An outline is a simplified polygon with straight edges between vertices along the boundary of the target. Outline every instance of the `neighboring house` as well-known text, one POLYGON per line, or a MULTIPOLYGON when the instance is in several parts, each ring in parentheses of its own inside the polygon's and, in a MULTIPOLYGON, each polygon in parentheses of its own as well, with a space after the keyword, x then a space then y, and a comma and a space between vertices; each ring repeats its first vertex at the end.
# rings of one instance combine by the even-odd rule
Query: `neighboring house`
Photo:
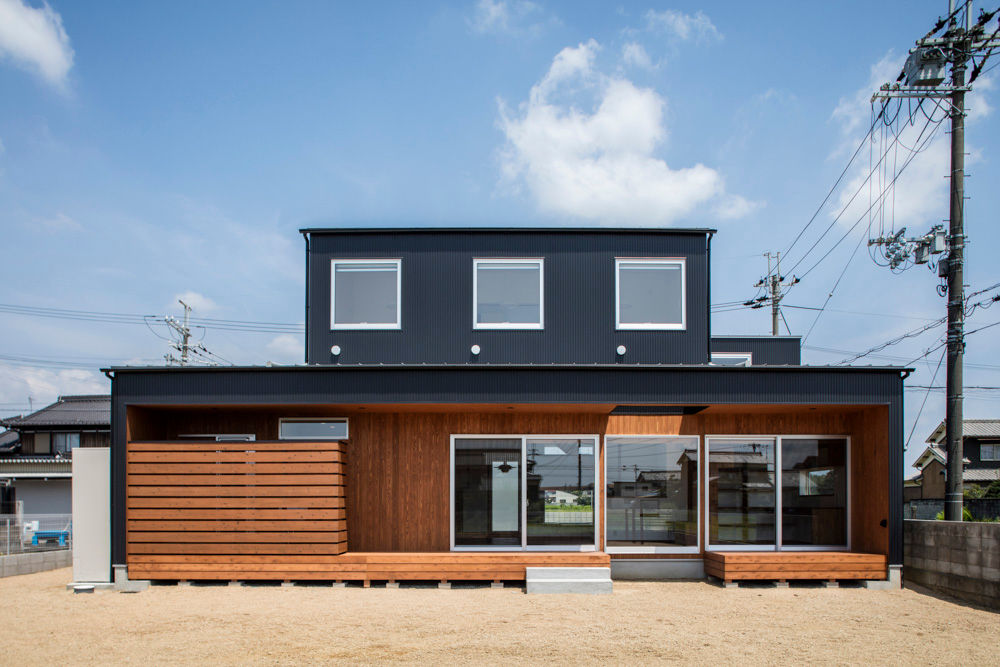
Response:
MULTIPOLYGON (((71 507, 72 450, 77 447, 108 447, 110 443, 110 395, 75 395, 59 397, 56 402, 28 415, 2 419, 0 424, 10 429, 7 433, 17 434, 18 448, 0 449, 0 487, 3 505, 0 513, 13 513, 18 504, 24 514, 70 514, 71 507)), ((0 448, 3 441, 0 434, 0 448)))
MULTIPOLYGON (((986 486, 1000 479, 1000 419, 963 420, 963 486, 972 485, 986 486)), ((926 441, 929 445, 912 465, 920 472, 907 479, 904 488, 904 497, 906 501, 918 499, 944 499, 945 493, 947 454, 945 447, 945 423, 943 420, 926 441)))
POLYGON ((686 577, 703 570, 720 577, 819 578, 884 578, 902 563, 902 398, 906 368, 802 366, 795 337, 713 337, 710 316, 710 244, 713 229, 303 229, 306 245, 306 365, 280 367, 116 367, 112 373, 112 559, 116 572, 143 579, 523 579, 529 565, 606 566, 617 576, 686 577), (557 489, 571 495, 594 493, 592 518, 569 522, 557 512, 539 511, 540 489, 557 489), (769 565, 736 571, 745 555, 769 565))

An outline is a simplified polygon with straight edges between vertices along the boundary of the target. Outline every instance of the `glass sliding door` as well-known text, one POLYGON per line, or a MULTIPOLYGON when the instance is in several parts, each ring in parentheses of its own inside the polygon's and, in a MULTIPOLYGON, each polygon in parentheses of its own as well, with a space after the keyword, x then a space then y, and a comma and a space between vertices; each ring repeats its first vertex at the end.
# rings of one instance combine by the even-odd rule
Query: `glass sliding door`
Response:
POLYGON ((847 546, 847 441, 843 438, 799 438, 783 437, 781 441, 781 506, 782 546, 812 546, 847 546))
POLYGON ((454 536, 456 546, 521 546, 521 516, 522 443, 520 438, 474 439, 455 438, 454 445, 454 536))
POLYGON ((643 552, 689 550, 697 550, 698 541, 699 473, 698 462, 699 437, 641 437, 607 436, 606 441, 606 494, 605 517, 606 543, 609 550, 643 552))
POLYGON ((776 540, 776 448, 774 438, 710 438, 708 442, 707 474, 708 478, 708 544, 714 546, 734 545, 775 548, 776 540))
POLYGON ((594 439, 538 439, 528 438, 526 442, 527 488, 527 546, 593 544, 595 540, 595 517, 594 504, 596 443, 594 439))
POLYGON ((598 436, 456 435, 452 437, 452 547, 458 549, 482 549, 591 550, 596 549, 597 501, 595 497, 598 447, 598 436))

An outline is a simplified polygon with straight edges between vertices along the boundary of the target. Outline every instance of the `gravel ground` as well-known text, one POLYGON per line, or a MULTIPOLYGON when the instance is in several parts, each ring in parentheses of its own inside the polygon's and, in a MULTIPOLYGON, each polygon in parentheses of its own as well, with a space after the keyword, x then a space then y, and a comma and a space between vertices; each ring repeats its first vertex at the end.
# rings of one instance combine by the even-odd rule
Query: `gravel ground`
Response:
POLYGON ((519 589, 400 589, 160 586, 132 595, 108 592, 77 596, 65 590, 71 569, 0 579, 4 618, 0 626, 0 661, 3 665, 114 663, 228 664, 377 663, 389 661, 446 664, 555 662, 564 663, 643 663, 669 661, 702 663, 973 664, 1000 664, 1000 615, 909 590, 887 592, 858 589, 748 588, 725 590, 703 582, 617 582, 612 596, 526 595, 519 589))

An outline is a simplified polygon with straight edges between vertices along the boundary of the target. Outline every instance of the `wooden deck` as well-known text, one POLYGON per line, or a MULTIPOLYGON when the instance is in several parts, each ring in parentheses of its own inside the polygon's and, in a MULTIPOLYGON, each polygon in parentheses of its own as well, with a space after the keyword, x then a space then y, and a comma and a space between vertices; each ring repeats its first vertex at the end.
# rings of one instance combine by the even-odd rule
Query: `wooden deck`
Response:
POLYGON ((206 580, 361 581, 366 584, 371 581, 449 581, 454 580, 501 581, 520 581, 525 579, 525 568, 531 566, 609 567, 610 557, 604 552, 475 552, 376 553, 349 552, 341 555, 178 555, 133 554, 129 556, 129 577, 133 579, 168 580, 206 580))
POLYGON ((887 578, 887 560, 885 555, 838 551, 787 552, 706 552, 704 559, 705 573, 727 582, 746 580, 775 580, 779 581, 798 580, 882 580, 887 578))

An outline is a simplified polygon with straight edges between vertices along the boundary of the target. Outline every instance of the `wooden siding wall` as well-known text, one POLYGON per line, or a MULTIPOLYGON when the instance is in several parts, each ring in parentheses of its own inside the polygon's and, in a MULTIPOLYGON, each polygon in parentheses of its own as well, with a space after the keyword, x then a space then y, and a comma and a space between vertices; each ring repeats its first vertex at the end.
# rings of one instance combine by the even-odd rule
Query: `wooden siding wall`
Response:
MULTIPOLYGON (((350 418, 349 450, 351 463, 346 472, 346 516, 351 552, 449 551, 450 545, 450 436, 454 434, 545 434, 698 435, 722 435, 851 435, 852 549, 887 554, 889 529, 879 524, 888 517, 888 410, 884 407, 826 406, 715 406, 699 414, 686 416, 610 416, 598 406, 520 406, 483 408, 455 405, 451 406, 382 406, 367 409, 356 406, 273 408, 168 409, 129 408, 129 438, 174 438, 183 433, 255 433, 259 439, 276 439, 278 417, 336 416, 350 418)), ((615 554, 614 558, 664 558, 692 556, 615 554)), ((703 527, 706 508, 701 507, 703 527)), ((604 484, 603 466, 599 483, 604 484)))
POLYGON ((235 558, 245 564, 250 560, 260 565, 291 555, 334 556, 347 551, 347 526, 344 497, 346 460, 341 442, 226 443, 185 441, 164 443, 129 443, 127 450, 127 551, 130 577, 162 579, 206 578, 206 568, 225 567, 235 558))

